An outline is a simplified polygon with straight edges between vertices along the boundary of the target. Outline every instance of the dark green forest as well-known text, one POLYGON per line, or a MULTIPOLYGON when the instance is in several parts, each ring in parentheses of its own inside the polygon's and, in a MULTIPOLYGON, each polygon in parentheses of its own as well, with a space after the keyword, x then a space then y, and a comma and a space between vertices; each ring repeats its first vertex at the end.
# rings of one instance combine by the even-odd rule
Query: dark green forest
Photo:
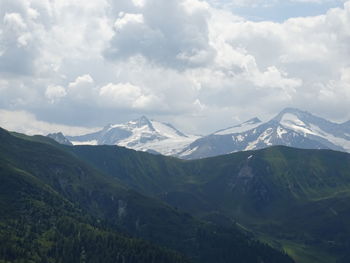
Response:
POLYGON ((255 234, 256 237, 278 249, 284 250, 298 262, 315 263, 348 262, 350 247, 350 154, 326 150, 307 150, 277 146, 257 151, 242 152, 199 160, 187 161, 156 155, 133 151, 119 147, 99 146, 101 147, 79 146, 68 148, 75 154, 113 178, 144 194, 158 198, 171 205, 201 219, 221 225, 229 225, 233 222, 255 234))
MULTIPOLYGON (((174 207, 154 195, 148 194, 133 187, 120 178, 112 176, 77 154, 74 149, 60 145, 49 139, 39 136, 30 137, 1 130, 0 136, 0 262, 149 262, 230 262, 255 263, 268 262, 273 263, 294 262, 284 252, 259 241, 250 231, 245 230, 235 222, 222 224, 213 220, 198 219, 191 214, 178 207, 174 207)), ((156 167, 151 161, 154 155, 145 155, 144 163, 156 167)), ((154 178, 168 177, 159 165, 159 174, 154 174, 154 178)), ((125 158, 133 158, 134 151, 126 151, 125 158)), ((171 158, 168 161, 176 166, 176 161, 171 158)), ((142 178, 144 173, 131 175, 142 178)), ((96 156, 102 157, 97 150, 96 156)), ((124 178, 132 174, 125 173, 124 178)))

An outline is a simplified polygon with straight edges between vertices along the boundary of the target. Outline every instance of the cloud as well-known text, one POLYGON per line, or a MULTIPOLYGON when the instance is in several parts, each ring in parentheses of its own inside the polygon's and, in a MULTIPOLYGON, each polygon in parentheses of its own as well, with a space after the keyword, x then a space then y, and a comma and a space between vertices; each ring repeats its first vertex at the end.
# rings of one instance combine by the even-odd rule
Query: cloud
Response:
POLYGON ((116 30, 121 30, 123 27, 128 25, 129 24, 142 24, 144 23, 144 19, 142 14, 130 14, 126 13, 126 14, 121 12, 119 15, 119 17, 114 24, 116 30))
POLYGON ((0 109, 0 127, 1 127, 10 131, 15 131, 25 133, 29 135, 35 135, 37 134, 42 135, 46 135, 49 133, 58 132, 62 132, 66 135, 70 135, 72 136, 96 131, 100 128, 92 128, 78 127, 63 125, 41 121, 37 120, 35 116, 25 111, 11 111, 0 109))
POLYGON ((85 100, 83 99, 90 100, 95 94, 95 89, 94 91, 95 84, 93 79, 89 74, 85 74, 77 77, 74 81, 69 83, 68 86, 68 92, 71 99, 76 100, 85 100))
POLYGON ((69 84, 69 88, 75 90, 73 89, 78 89, 87 85, 90 85, 94 83, 94 81, 90 75, 88 74, 84 74, 86 75, 78 76, 76 79, 76 80, 70 83, 69 84))
POLYGON ((48 86, 45 92, 45 96, 49 99, 51 103, 55 103, 58 100, 66 96, 67 94, 66 90, 64 87, 60 86, 55 86, 52 85, 48 86))
POLYGON ((144 2, 143 8, 136 10, 140 13, 120 13, 114 24, 115 28, 114 35, 110 42, 110 45, 104 54, 110 60, 127 59, 136 55, 141 55, 153 62, 163 65, 179 68, 190 66, 199 66, 211 61, 214 55, 214 51, 208 42, 208 28, 207 19, 209 15, 209 5, 204 2, 196 0, 171 0, 167 1, 157 0, 150 0, 144 2))
POLYGON ((347 67, 342 69, 339 75, 339 78, 335 80, 331 80, 326 84, 324 85, 320 84, 319 99, 325 103, 327 103, 328 106, 332 105, 334 107, 338 104, 348 103, 350 100, 350 67, 347 67))
POLYGON ((271 7, 284 3, 305 3, 318 4, 337 3, 341 3, 347 1, 345 0, 220 0, 213 0, 209 1, 216 5, 226 5, 238 7, 242 7, 259 8, 263 7, 264 8, 271 7))
MULTIPOLYGON (((177 124, 180 128, 198 133, 209 132, 257 115, 262 118, 268 118, 286 106, 299 107, 336 120, 350 119, 348 85, 350 49, 350 1, 345 2, 344 6, 331 9, 318 16, 310 15, 277 21, 254 21, 238 15, 234 10, 274 10, 280 5, 298 6, 299 10, 307 4, 288 1, 234 1, 242 7, 230 10, 211 2, 195 0, 123 0, 117 1, 105 0, 97 1, 1 0, 0 8, 0 108, 10 111, 24 111, 35 115, 38 120, 73 125, 101 126, 108 122, 124 121, 142 114, 177 124), (261 8, 267 4, 272 6, 261 8)), ((233 2, 220 0, 221 5, 233 2)))
POLYGON ((133 4, 138 7, 143 7, 145 5, 145 1, 147 0, 132 0, 133 4))
POLYGON ((18 74, 27 75, 33 73, 33 66, 36 55, 37 57, 38 51, 33 43, 33 37, 31 31, 31 27, 26 23, 30 23, 30 17, 26 21, 20 13, 14 12, 5 12, 0 22, 0 47, 1 51, 0 53, 1 57, 0 62, 0 74, 18 74))
POLYGON ((108 105, 109 107, 120 108, 128 108, 145 109, 153 107, 157 107, 157 99, 154 95, 150 95, 144 92, 141 88, 130 83, 120 83, 116 84, 110 83, 100 88, 99 95, 104 105, 108 105))
POLYGON ((27 29, 27 25, 24 22, 22 16, 18 13, 5 13, 5 15, 3 19, 5 26, 16 32, 20 32, 25 30, 27 29))

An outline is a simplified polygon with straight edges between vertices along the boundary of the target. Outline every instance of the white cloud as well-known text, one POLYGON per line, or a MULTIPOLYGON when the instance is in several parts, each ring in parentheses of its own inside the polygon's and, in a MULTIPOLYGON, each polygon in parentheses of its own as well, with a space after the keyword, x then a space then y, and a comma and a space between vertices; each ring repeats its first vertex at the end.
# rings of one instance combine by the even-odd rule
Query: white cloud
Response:
POLYGON ((0 90, 4 92, 7 88, 8 89, 9 84, 7 80, 1 79, 0 80, 0 90))
POLYGON ((55 103, 58 100, 66 96, 67 94, 67 93, 64 87, 60 86, 51 85, 49 86, 48 86, 45 92, 45 96, 49 99, 51 103, 55 103))
POLYGON ((114 24, 114 25, 117 30, 121 29, 128 24, 133 23, 137 23, 141 24, 144 23, 143 15, 141 14, 129 14, 121 13, 120 12, 119 17, 114 24))
POLYGON ((145 5, 145 1, 147 0, 132 0, 133 4, 138 7, 143 7, 145 5))
POLYGON ((333 106, 335 106, 340 103, 346 103, 350 101, 350 67, 346 67, 348 68, 343 68, 340 73, 339 79, 335 80, 331 80, 325 85, 320 85, 319 97, 321 101, 324 101, 329 107, 329 103, 333 104, 333 106))
POLYGON ((88 74, 84 74, 86 75, 78 76, 75 81, 72 82, 68 85, 70 89, 79 89, 81 87, 85 87, 83 86, 89 85, 94 83, 94 81, 90 75, 88 74))
MULTIPOLYGON (((54 122, 89 124, 103 125, 107 122, 117 122, 116 116, 133 117, 139 114, 147 114, 175 122, 183 128, 198 132, 208 132, 228 125, 228 120, 239 121, 256 115, 269 117, 285 106, 301 107, 327 117, 344 120, 350 117, 348 107, 350 103, 348 81, 350 31, 350 1, 346 1, 343 8, 332 9, 323 15, 293 18, 282 22, 261 21, 254 22, 238 16, 227 9, 214 8, 211 2, 195 0, 122 0, 118 1, 102 0, 83 1, 15 0, 1 0, 0 8, 0 108, 15 110, 28 110, 47 120, 52 118, 54 122), (329 106, 324 109, 325 102, 329 106)), ((244 0, 234 2, 246 8, 259 7, 282 1, 244 0)))
POLYGON ((99 128, 92 128, 78 127, 63 125, 41 121, 37 120, 35 116, 25 111, 12 111, 0 109, 0 127, 1 127, 10 131, 15 131, 31 135, 39 134, 40 135, 46 135, 49 133, 62 132, 66 135, 72 135, 70 136, 85 134, 91 132, 97 131, 99 128))
POLYGON ((208 11, 210 7, 208 3, 204 1, 192 0, 185 0, 181 2, 180 2, 185 10, 191 15, 195 13, 196 12, 206 12, 208 11))
POLYGON ((12 30, 17 31, 21 31, 27 29, 27 26, 23 20, 22 16, 18 13, 6 13, 3 19, 5 26, 9 27, 12 30))
POLYGON ((320 4, 339 3, 346 2, 346 0, 211 0, 209 1, 217 6, 227 6, 257 8, 272 7, 280 4, 297 3, 303 3, 320 4))
POLYGON ((272 66, 268 67, 266 71, 262 73, 258 71, 254 72, 255 74, 251 76, 251 78, 254 84, 258 87, 270 87, 286 89, 293 89, 302 85, 302 80, 298 79, 289 79, 287 78, 287 74, 283 72, 280 72, 276 67, 272 66))
POLYGON ((208 43, 208 30, 207 19, 209 15, 209 5, 204 2, 196 0, 171 0, 167 1, 159 0, 146 1, 142 9, 137 9, 138 13, 122 13, 117 19, 115 23, 115 31, 109 47, 105 53, 106 57, 112 60, 126 59, 137 55, 141 55, 147 58, 147 59, 160 65, 170 66, 176 68, 181 68, 189 66, 198 66, 208 62, 214 57, 214 51, 208 43))
POLYGON ((99 95, 102 99, 102 102, 110 107, 117 108, 126 108, 147 109, 157 106, 157 98, 152 95, 146 94, 141 88, 130 83, 120 83, 116 84, 110 83, 100 88, 99 95))
POLYGON ((71 99, 82 100, 86 99, 87 100, 91 100, 94 95, 95 89, 94 91, 95 85, 93 78, 88 74, 84 74, 86 75, 78 76, 72 83, 71 81, 68 85, 68 93, 71 99))

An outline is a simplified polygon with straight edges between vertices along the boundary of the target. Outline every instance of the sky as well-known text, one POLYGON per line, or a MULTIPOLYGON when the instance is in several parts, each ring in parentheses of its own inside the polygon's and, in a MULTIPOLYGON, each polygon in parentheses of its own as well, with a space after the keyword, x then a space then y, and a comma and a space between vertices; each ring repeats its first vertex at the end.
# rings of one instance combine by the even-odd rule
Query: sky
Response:
POLYGON ((132 0, 0 0, 0 127, 30 134, 44 134, 61 131, 69 136, 93 131, 109 123, 121 123, 144 115, 150 118, 171 123, 185 133, 207 134, 236 124, 256 116, 263 120, 267 120, 286 107, 296 107, 336 122, 343 122, 350 119, 350 1, 337 0, 132 0))

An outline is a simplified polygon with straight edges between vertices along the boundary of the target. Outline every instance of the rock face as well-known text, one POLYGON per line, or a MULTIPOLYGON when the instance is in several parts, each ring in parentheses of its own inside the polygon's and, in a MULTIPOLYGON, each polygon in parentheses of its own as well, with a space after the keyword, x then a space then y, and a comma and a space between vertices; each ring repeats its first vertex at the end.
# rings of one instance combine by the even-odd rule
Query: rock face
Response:
POLYGON ((68 145, 74 145, 60 132, 56 133, 51 133, 46 136, 53 139, 55 140, 55 141, 61 144, 68 145))
POLYGON ((239 151, 254 150, 276 145, 282 145, 299 148, 312 149, 331 149, 341 151, 350 152, 350 121, 340 124, 334 123, 300 110, 291 108, 286 108, 275 117, 266 123, 262 123, 259 119, 255 118, 236 126, 225 129, 199 139, 195 141, 178 154, 179 157, 186 159, 194 159, 215 156, 239 151))

